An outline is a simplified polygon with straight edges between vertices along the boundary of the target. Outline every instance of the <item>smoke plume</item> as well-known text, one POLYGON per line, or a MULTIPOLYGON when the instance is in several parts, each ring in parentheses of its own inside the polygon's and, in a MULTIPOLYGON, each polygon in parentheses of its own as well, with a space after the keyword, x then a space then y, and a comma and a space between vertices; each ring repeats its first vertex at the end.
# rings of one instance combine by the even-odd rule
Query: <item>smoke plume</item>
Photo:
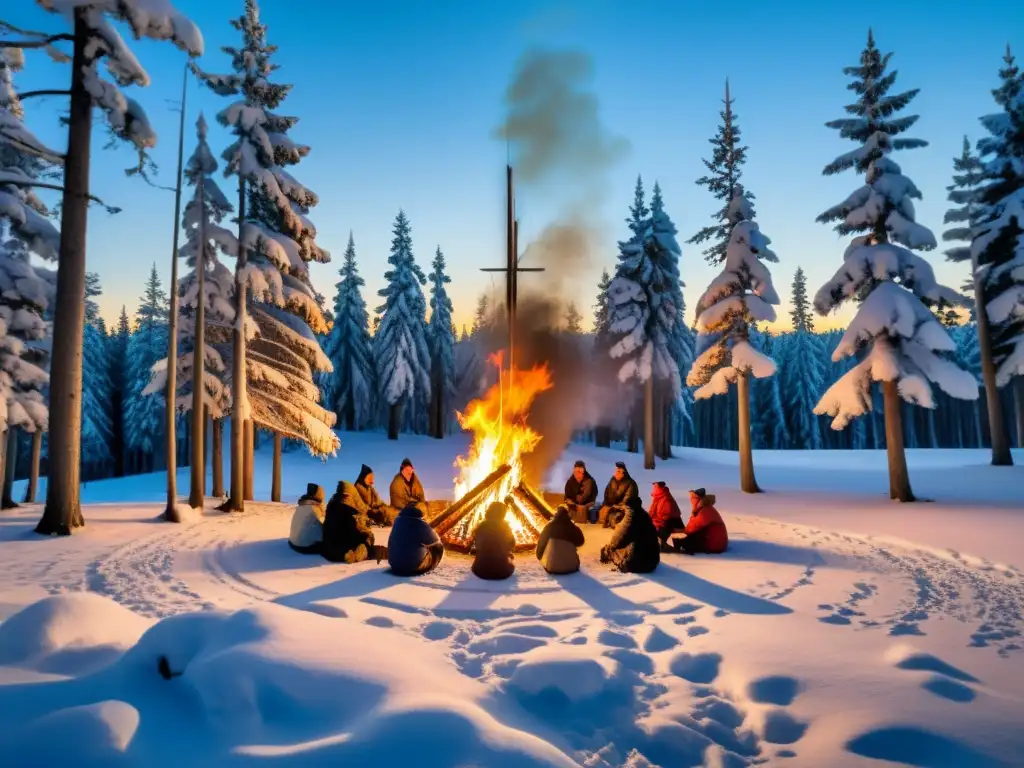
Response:
POLYGON ((527 420, 544 437, 533 453, 525 457, 524 468, 529 482, 539 485, 572 436, 573 431, 592 422, 590 415, 592 365, 588 364, 588 341, 560 333, 569 301, 586 316, 595 299, 597 252, 607 227, 601 209, 608 192, 608 173, 629 151, 629 142, 610 131, 600 119, 598 98, 593 90, 593 62, 589 55, 581 51, 532 49, 521 56, 505 94, 506 116, 495 134, 510 144, 518 196, 555 193, 561 204, 560 212, 520 254, 521 265, 543 267, 545 273, 520 275, 515 358, 517 368, 546 363, 551 371, 554 387, 538 396, 527 420))

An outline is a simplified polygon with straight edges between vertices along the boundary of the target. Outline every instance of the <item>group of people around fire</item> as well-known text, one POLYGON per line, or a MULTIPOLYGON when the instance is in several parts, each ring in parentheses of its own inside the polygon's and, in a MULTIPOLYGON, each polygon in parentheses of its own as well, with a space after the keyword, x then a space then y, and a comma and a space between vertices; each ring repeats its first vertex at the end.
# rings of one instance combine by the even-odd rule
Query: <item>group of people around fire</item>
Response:
MULTIPOLYGON (((550 574, 571 574, 580 569, 579 549, 586 540, 581 525, 588 524, 614 529, 609 542, 601 548, 600 560, 623 572, 648 573, 656 570, 663 552, 718 554, 728 549, 728 534, 724 521, 714 506, 715 496, 700 488, 688 491, 692 514, 685 522, 678 504, 665 482, 654 482, 649 507, 645 511, 637 484, 622 461, 617 463, 599 504, 597 484, 583 461, 576 461, 564 490, 564 499, 538 536, 535 553, 543 568, 550 574)), ((331 562, 354 563, 366 560, 387 561, 394 575, 415 576, 429 572, 439 564, 444 554, 443 542, 424 516, 428 510, 424 489, 410 460, 404 459, 389 488, 389 503, 385 503, 376 488, 373 470, 364 464, 354 484, 342 480, 326 505, 323 487, 309 483, 292 518, 289 545, 300 553, 319 554, 331 562), (376 543, 374 527, 392 528, 386 546, 376 543)), ((508 579, 515 571, 516 540, 507 521, 507 506, 497 501, 490 504, 472 536, 473 574, 488 580, 508 579)))

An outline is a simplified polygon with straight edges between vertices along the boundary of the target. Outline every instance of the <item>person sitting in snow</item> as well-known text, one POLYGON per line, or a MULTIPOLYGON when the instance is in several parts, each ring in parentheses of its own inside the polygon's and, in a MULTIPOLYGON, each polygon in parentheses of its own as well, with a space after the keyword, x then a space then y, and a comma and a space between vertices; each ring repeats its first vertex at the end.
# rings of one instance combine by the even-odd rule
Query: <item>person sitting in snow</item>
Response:
POLYGON ((423 510, 411 504, 400 511, 394 522, 388 543, 388 561, 393 574, 406 577, 421 575, 434 569, 441 561, 444 551, 443 545, 436 531, 425 521, 423 510))
POLYGON ((654 571, 660 562, 660 544, 656 530, 647 512, 643 509, 641 499, 637 496, 629 500, 625 515, 615 529, 609 543, 602 548, 600 558, 602 563, 610 563, 621 572, 638 573, 649 573, 654 571))
POLYGON ((428 511, 423 487, 415 472, 414 467, 410 459, 404 458, 401 464, 399 473, 395 476, 390 485, 390 504, 393 509, 404 511, 408 506, 412 505, 421 509, 424 514, 428 511))
POLYGON ((489 580, 502 580, 511 577, 515 570, 514 557, 515 539, 506 518, 508 511, 506 505, 498 500, 488 506, 484 519, 473 532, 473 545, 474 558, 471 568, 472 573, 479 578, 489 580))
POLYGON ((373 558, 379 563, 388 556, 387 547, 375 545, 374 535, 369 526, 361 500, 354 486, 342 480, 327 505, 323 531, 322 556, 332 562, 342 562, 351 564, 373 558))
POLYGON ((317 554, 321 553, 323 534, 323 524, 325 516, 324 499, 325 495, 322 487, 309 482, 306 493, 299 499, 291 521, 290 532, 288 543, 293 550, 305 554, 317 554))
POLYGON ((614 527, 625 514, 625 508, 630 498, 640 495, 637 484, 629 474, 624 462, 615 462, 615 472, 606 487, 602 504, 597 517, 597 523, 606 528, 614 527))
POLYGON ((673 543, 678 551, 691 555, 699 553, 716 554, 725 552, 728 547, 728 533, 724 521, 714 506, 715 500, 714 494, 707 494, 704 487, 688 491, 693 512, 685 527, 685 535, 673 538, 673 543))
POLYGON ((651 503, 649 509, 649 515, 656 529, 663 551, 672 551, 667 543, 670 535, 676 531, 682 531, 685 527, 679 506, 667 486, 663 481, 653 483, 651 503))
POLYGON ((355 483, 355 487, 367 511, 367 516, 372 523, 384 527, 391 526, 397 514, 396 510, 384 503, 376 489, 374 471, 368 466, 363 463, 358 477, 355 483))
POLYGON ((575 461, 573 472, 565 484, 564 503, 567 507, 574 522, 580 523, 589 522, 590 516, 590 510, 597 498, 597 487, 594 479, 587 470, 584 461, 575 461))
POLYGON ((559 506, 551 520, 546 524, 539 537, 536 549, 536 556, 547 573, 556 575, 576 573, 580 567, 578 548, 584 545, 584 533, 572 520, 568 509, 564 504, 559 506))

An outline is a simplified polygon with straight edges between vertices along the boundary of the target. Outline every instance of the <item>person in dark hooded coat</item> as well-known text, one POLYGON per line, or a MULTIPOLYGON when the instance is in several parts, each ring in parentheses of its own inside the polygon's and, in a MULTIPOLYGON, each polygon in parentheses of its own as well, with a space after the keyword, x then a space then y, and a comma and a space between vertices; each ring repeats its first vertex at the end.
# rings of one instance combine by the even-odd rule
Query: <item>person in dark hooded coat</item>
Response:
POLYGON ((573 472, 565 484, 564 503, 567 507, 573 520, 578 523, 588 522, 590 518, 590 511, 597 498, 597 483, 587 470, 584 461, 575 461, 573 472))
POLYGON ((578 549, 584 545, 584 533, 571 519, 568 508, 560 504, 551 520, 546 524, 539 537, 536 549, 536 556, 547 573, 558 575, 576 573, 580 567, 578 549))
POLYGON ((358 493, 352 484, 342 480, 327 505, 323 529, 322 554, 325 559, 334 562, 354 563, 369 559, 375 559, 378 563, 388 555, 387 547, 376 545, 358 493))
POLYGON ((373 469, 363 463, 358 477, 355 483, 355 487, 367 511, 367 516, 371 523, 384 527, 391 526, 398 513, 394 508, 384 503, 375 486, 375 478, 373 469))
POLYGON ((411 505, 420 508, 425 515, 428 511, 424 490, 410 459, 404 458, 401 464, 399 473, 395 475, 389 487, 390 499, 390 504, 393 509, 404 510, 411 505))
POLYGON ((649 573, 654 571, 660 562, 660 541, 655 527, 648 514, 643 508, 640 498, 636 496, 628 502, 625 516, 616 527, 610 541, 601 551, 601 562, 613 564, 620 572, 641 573, 649 573))
POLYGON ((615 464, 616 469, 605 490, 602 505, 598 513, 597 523, 606 528, 615 526, 624 515, 626 506, 631 498, 640 496, 636 481, 629 474, 625 464, 620 461, 615 464))
POLYGON ((502 502, 495 501, 488 506, 484 519, 473 532, 473 548, 475 556, 471 568, 473 574, 482 579, 491 580, 500 580, 510 578, 515 571, 514 556, 515 539, 506 518, 508 510, 502 502))
POLYGON ((410 577, 428 573, 440 563, 444 553, 443 545, 437 533, 425 520, 423 511, 418 506, 410 505, 403 509, 396 518, 390 534, 388 548, 388 561, 392 573, 397 576, 410 577))

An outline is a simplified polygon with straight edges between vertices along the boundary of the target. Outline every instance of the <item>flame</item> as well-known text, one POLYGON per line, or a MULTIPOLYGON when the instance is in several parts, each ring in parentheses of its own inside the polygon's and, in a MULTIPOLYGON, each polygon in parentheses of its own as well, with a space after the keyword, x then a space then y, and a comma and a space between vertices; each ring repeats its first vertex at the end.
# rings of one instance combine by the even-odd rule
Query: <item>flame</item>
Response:
MULTIPOLYGON (((494 501, 505 502, 522 480, 522 456, 532 450, 542 438, 525 423, 525 418, 536 396, 552 386, 550 374, 545 364, 523 371, 514 368, 502 371, 503 353, 499 352, 488 358, 498 369, 498 383, 491 387, 483 398, 470 402, 465 413, 456 413, 462 429, 473 432, 474 439, 467 455, 457 457, 455 465, 460 471, 455 483, 454 498, 461 498, 501 465, 508 464, 512 468, 483 500, 452 529, 451 535, 464 541, 470 540, 474 530, 483 519, 487 507, 494 501)), ((524 524, 525 512, 509 509, 506 518, 518 545, 531 542, 534 535, 524 524)))

